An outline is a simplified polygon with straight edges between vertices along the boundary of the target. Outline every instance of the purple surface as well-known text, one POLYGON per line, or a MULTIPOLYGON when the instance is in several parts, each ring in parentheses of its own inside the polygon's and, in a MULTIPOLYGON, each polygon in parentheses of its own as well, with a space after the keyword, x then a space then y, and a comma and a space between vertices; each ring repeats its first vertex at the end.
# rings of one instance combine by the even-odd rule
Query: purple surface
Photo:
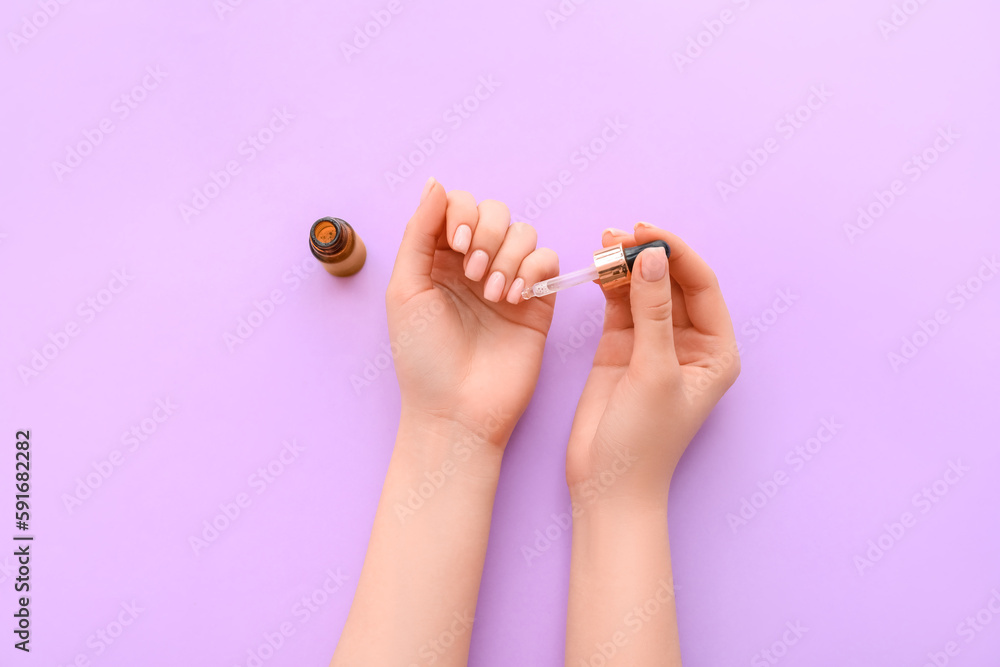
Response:
MULTIPOLYGON (((573 270, 600 244, 600 230, 646 220, 675 230, 705 257, 719 276, 744 350, 742 374, 683 458, 671 497, 671 531, 684 665, 995 665, 1000 649, 998 394, 1000 301, 997 175, 1000 6, 987 0, 692 3, 616 2, 550 3, 265 3, 18 0, 4 7, 2 220, 0 225, 3 463, 2 505, 12 535, 14 432, 32 429, 32 652, 13 650, 13 547, 0 549, 2 664, 175 665, 250 665, 266 634, 295 629, 264 665, 326 665, 353 596, 394 435, 399 397, 388 357, 383 295, 401 231, 426 178, 508 203, 573 270), (369 245, 369 261, 358 277, 339 281, 318 270, 305 245, 308 226, 323 214, 350 220, 369 245), (250 502, 213 541, 197 551, 189 541, 242 493, 250 502), (117 451, 120 465, 80 502, 67 502, 117 451), (430 140, 433 151, 397 178, 386 177, 430 140), (297 443, 273 478, 257 473, 282 454, 285 443, 297 443), (366 28, 376 35, 354 53, 344 50, 366 28), (319 593, 331 574, 346 581, 332 594, 319 593), (822 445, 808 460, 793 452, 822 445), (858 224, 860 206, 877 216, 858 224)), ((604 304, 598 289, 584 286, 560 296, 536 396, 510 442, 496 504, 470 662, 481 666, 562 664, 570 539, 564 531, 535 559, 524 555, 569 506, 564 477, 565 441, 597 337, 589 317, 604 304)))

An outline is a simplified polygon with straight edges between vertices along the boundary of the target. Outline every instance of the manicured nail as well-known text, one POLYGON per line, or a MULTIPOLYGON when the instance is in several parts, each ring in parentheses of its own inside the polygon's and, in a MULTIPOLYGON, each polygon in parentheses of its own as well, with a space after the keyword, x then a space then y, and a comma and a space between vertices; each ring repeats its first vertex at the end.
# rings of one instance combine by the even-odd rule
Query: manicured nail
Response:
POLYGON ((617 237, 630 235, 629 233, 615 228, 606 228, 602 234, 602 244, 606 247, 614 244, 617 237))
POLYGON ((500 272, 495 270, 491 275, 484 289, 484 298, 490 301, 499 302, 505 282, 505 276, 500 272))
POLYGON ((521 297, 521 293, 524 289, 525 283, 522 278, 517 278, 513 283, 507 295, 507 301, 512 304, 517 304, 521 297))
POLYGON ((465 274, 468 279, 474 281, 480 280, 483 276, 487 268, 488 256, 483 250, 477 250, 472 253, 466 266, 465 274))
POLYGON ((644 250, 641 252, 639 257, 641 274, 644 280, 649 282, 658 281, 664 277, 666 270, 666 256, 665 251, 661 246, 644 250))
POLYGON ((469 226, 463 224, 457 227, 453 237, 452 245, 455 250, 464 253, 468 251, 471 241, 471 230, 469 226))
POLYGON ((430 177, 426 182, 420 197, 420 201, 422 204, 430 192, 436 182, 435 177, 430 177))

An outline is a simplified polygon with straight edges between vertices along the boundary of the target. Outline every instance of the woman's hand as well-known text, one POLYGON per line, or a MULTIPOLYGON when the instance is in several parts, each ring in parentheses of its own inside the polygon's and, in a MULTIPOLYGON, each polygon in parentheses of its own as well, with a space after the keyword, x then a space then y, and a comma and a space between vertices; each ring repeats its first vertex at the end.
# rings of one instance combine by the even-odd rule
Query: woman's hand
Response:
POLYGON ((568 446, 567 479, 575 506, 602 498, 623 498, 665 505, 670 479, 684 450, 713 407, 739 375, 740 365, 732 323, 714 272, 679 237, 646 223, 638 223, 633 234, 609 229, 602 238, 605 247, 619 243, 631 246, 664 239, 672 250, 668 261, 662 249, 644 250, 637 259, 630 284, 607 291, 604 328, 591 371, 577 409, 568 446))
POLYGON ((468 192, 446 192, 431 178, 406 228, 386 295, 390 337, 402 398, 401 421, 354 600, 331 666, 406 665, 428 661, 444 667, 466 665, 503 449, 537 382, 545 338, 553 315, 553 297, 518 304, 522 287, 557 274, 557 257, 550 249, 535 249, 535 229, 522 223, 512 225, 506 206, 490 199, 478 205, 468 192), (438 640, 445 632, 452 638, 447 644, 438 640))
POLYGON ((607 291, 604 330, 574 421, 567 454, 567 476, 573 507, 573 535, 565 665, 591 664, 611 646, 615 656, 608 664, 681 666, 667 521, 668 486, 682 453, 714 405, 735 380, 740 368, 732 324, 714 273, 685 243, 674 235, 641 222, 632 234, 607 230, 602 244, 632 246, 661 239, 672 248, 669 261, 662 248, 643 250, 636 259, 630 284, 607 291), (637 609, 645 610, 640 620, 634 613, 637 609))
POLYGON ((404 423, 439 419, 465 429, 502 450, 515 424, 529 402, 539 374, 544 343, 553 315, 554 296, 521 303, 520 292, 526 286, 558 274, 558 258, 550 248, 536 249, 536 230, 525 223, 510 224, 510 212, 504 204, 490 199, 478 204, 469 192, 446 190, 431 178, 423 191, 420 204, 406 228, 386 295, 387 312, 395 366, 401 390, 404 423))

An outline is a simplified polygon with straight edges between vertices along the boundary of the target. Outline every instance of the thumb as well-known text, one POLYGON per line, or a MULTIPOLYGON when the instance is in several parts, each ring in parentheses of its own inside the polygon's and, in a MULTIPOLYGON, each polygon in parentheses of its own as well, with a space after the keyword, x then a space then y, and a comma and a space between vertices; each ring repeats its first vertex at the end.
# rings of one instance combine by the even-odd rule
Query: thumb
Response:
POLYGON ((439 239, 445 229, 445 215, 447 199, 443 186, 431 177, 424 186, 419 205, 406 226, 390 279, 389 288, 405 300, 416 294, 433 287, 430 276, 439 239))
POLYGON ((668 262, 665 251, 662 247, 654 247, 642 251, 638 256, 633 267, 630 290, 630 299, 634 331, 634 344, 630 367, 631 372, 643 377, 649 372, 657 378, 673 372, 679 366, 674 345, 671 286, 668 262))

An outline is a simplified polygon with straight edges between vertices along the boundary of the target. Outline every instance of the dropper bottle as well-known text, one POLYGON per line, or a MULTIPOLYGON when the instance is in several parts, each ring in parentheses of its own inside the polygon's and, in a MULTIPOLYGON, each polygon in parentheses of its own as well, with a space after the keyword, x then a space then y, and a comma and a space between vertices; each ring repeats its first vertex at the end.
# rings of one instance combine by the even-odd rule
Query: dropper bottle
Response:
POLYGON ((542 297, 570 287, 588 282, 597 281, 604 288, 613 288, 630 282, 631 271, 637 256, 647 248, 663 247, 668 258, 671 252, 667 243, 661 240, 652 242, 632 247, 624 248, 622 243, 605 248, 594 253, 594 264, 585 268, 538 282, 522 291, 521 297, 526 300, 535 297, 542 297))
POLYGON ((328 272, 335 276, 344 277, 357 273, 365 263, 366 255, 366 247, 354 228, 343 219, 331 217, 322 217, 311 226, 309 243, 312 254, 328 272))

